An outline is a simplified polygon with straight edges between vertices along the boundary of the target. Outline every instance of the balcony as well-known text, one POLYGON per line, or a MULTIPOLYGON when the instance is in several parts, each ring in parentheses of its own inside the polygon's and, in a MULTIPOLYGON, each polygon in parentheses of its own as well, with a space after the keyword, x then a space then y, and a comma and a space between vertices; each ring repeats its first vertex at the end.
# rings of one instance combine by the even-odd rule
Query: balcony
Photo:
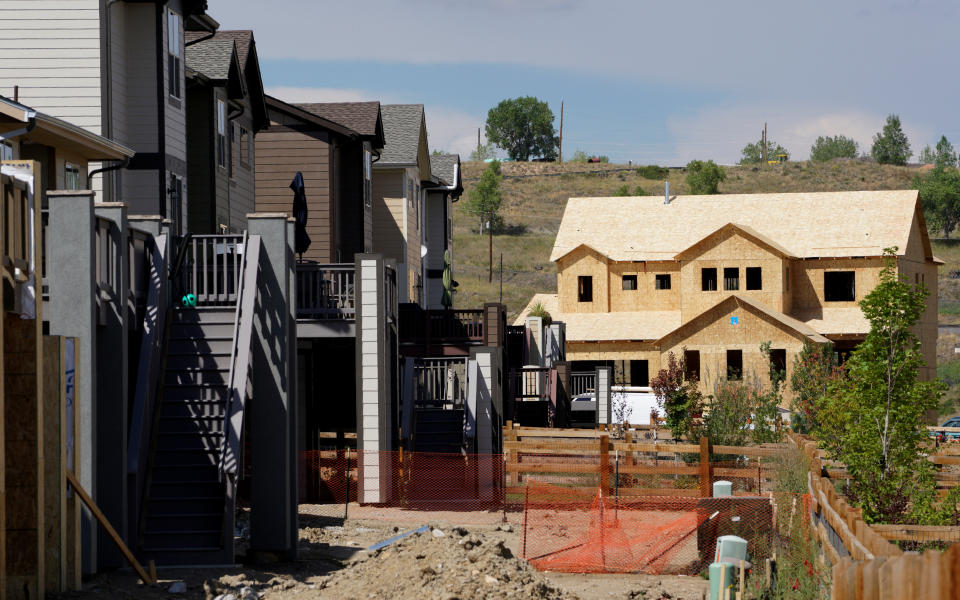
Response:
POLYGON ((296 263, 297 320, 354 320, 356 316, 354 287, 355 277, 355 265, 351 263, 329 264, 307 263, 296 263))

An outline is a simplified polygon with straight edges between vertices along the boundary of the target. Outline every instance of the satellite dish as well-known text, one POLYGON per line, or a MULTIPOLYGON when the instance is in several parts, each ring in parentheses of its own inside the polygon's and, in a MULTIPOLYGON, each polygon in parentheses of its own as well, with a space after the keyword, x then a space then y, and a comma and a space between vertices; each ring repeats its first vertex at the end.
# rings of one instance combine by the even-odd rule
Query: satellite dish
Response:
POLYGON ((426 256, 428 252, 428 249, 425 245, 421 245, 421 258, 427 257, 426 256))

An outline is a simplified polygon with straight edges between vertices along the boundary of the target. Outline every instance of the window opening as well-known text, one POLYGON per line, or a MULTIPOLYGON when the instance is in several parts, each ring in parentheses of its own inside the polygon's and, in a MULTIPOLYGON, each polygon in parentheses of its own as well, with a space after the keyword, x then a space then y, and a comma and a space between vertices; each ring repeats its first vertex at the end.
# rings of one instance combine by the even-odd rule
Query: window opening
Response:
POLYGON ((739 290, 739 268, 723 268, 724 284, 724 289, 727 291, 734 291, 739 290))
POLYGON ((684 350, 684 378, 689 381, 700 381, 700 353, 696 350, 684 350))
POLYGON ((726 350, 727 368, 727 379, 731 381, 738 381, 742 380, 743 370, 743 365, 742 350, 726 350))
POLYGON ((655 277, 655 289, 660 290, 667 290, 671 289, 671 278, 670 274, 656 274, 655 277))
POLYGON ((824 297, 825 301, 855 301, 855 272, 851 271, 830 271, 824 273, 824 297))
POLYGON ((593 302, 592 287, 592 276, 578 276, 578 302, 593 302))
POLYGON ((702 276, 702 291, 717 291, 717 268, 704 268, 701 270, 702 276))
POLYGON ((637 290, 637 275, 622 275, 622 290, 637 290))
POLYGON ((746 290, 762 290, 762 267, 746 267, 746 290))

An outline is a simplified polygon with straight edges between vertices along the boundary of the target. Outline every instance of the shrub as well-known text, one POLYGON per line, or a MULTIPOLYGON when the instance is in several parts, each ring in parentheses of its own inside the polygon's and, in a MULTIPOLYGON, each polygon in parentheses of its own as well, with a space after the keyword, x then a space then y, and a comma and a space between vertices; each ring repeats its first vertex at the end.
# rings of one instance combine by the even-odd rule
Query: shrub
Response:
POLYGON ((905 165, 912 153, 908 139, 902 129, 900 120, 897 115, 889 115, 881 133, 875 134, 872 149, 872 155, 878 164, 884 164, 905 165))
POLYGON ((726 174, 723 168, 717 165, 711 160, 706 161, 694 160, 687 164, 687 173, 686 182, 690 188, 691 194, 715 194, 719 193, 719 183, 723 182, 726 178, 726 174))
POLYGON ((587 163, 589 156, 582 150, 577 149, 573 154, 568 160, 567 162, 576 163, 587 163))
POLYGON ((614 191, 613 196, 617 197, 621 197, 630 196, 630 192, 628 184, 623 184, 614 191))
POLYGON ((856 141, 841 135, 835 136, 820 136, 812 146, 810 153, 810 159, 813 161, 827 161, 837 158, 856 158, 860 149, 856 141))
POLYGON ((531 309, 528 316, 541 317, 543 326, 549 326, 552 322, 552 316, 547 310, 541 302, 537 302, 531 309))
POLYGON ((633 192, 633 196, 645 196, 649 195, 647 191, 643 189, 640 185, 638 185, 634 188, 633 192))
POLYGON ((661 167, 657 165, 645 165, 647 166, 642 166, 636 169, 636 173, 640 176, 649 179, 658 180, 667 178, 669 173, 669 169, 665 167, 661 167))

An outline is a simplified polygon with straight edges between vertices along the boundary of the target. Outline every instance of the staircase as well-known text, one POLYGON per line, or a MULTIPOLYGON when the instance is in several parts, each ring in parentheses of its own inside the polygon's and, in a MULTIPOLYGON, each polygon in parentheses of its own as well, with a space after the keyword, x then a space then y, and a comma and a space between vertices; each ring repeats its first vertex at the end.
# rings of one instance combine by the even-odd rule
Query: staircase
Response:
POLYGON ((461 454, 463 445, 464 408, 447 409, 418 407, 415 413, 414 442, 414 451, 440 453, 461 454))
POLYGON ((141 522, 140 554, 165 565, 233 564, 233 499, 219 473, 220 454, 224 436, 224 421, 235 321, 235 307, 218 308, 174 308, 170 313, 159 411, 155 427, 155 441, 145 505, 141 522))

